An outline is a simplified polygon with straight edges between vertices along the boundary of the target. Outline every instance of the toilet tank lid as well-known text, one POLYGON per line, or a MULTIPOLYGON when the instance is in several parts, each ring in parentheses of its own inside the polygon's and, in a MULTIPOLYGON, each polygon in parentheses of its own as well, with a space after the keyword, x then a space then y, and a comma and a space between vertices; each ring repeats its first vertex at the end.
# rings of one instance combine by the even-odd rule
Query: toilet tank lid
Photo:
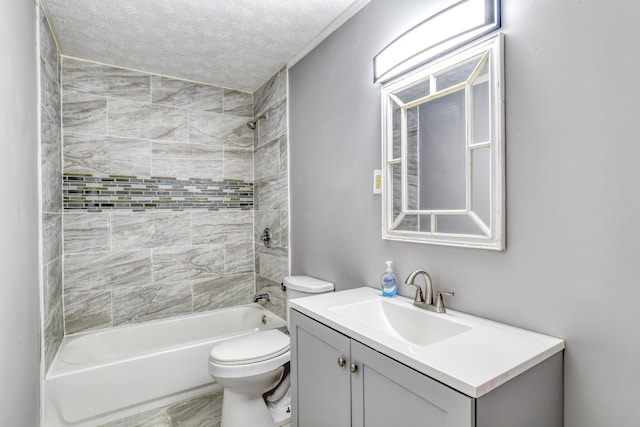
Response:
POLYGON ((328 292, 334 290, 335 287, 333 283, 308 276, 302 275, 297 276, 288 276, 284 278, 284 284, 286 288, 309 293, 315 293, 328 292))

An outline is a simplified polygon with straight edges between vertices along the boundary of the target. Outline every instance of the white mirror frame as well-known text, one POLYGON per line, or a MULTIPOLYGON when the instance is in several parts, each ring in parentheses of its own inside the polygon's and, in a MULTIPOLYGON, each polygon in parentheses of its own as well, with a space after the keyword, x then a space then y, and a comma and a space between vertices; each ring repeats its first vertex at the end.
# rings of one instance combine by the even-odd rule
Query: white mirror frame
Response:
POLYGON ((382 239, 420 243, 497 250, 505 250, 505 197, 504 132, 503 33, 498 33, 464 47, 423 67, 385 85, 381 88, 382 110, 382 149, 383 179, 382 198, 383 202, 382 223, 382 239), (488 53, 490 88, 489 87, 490 140, 482 145, 490 148, 490 221, 487 225, 477 222, 485 235, 447 233, 437 231, 437 227, 431 227, 429 231, 398 230, 393 226, 399 222, 400 216, 413 215, 430 215, 432 225, 436 225, 437 215, 449 215, 464 214, 474 221, 473 202, 471 194, 472 178, 472 167, 469 120, 466 120, 467 149, 466 172, 466 210, 408 210, 407 205, 407 139, 406 132, 401 132, 401 155, 399 159, 393 157, 393 104, 398 102, 398 98, 393 95, 430 75, 433 75, 484 53, 488 53), (402 204, 402 211, 398 217, 394 218, 393 205, 393 165, 401 164, 402 182, 401 188, 402 204))

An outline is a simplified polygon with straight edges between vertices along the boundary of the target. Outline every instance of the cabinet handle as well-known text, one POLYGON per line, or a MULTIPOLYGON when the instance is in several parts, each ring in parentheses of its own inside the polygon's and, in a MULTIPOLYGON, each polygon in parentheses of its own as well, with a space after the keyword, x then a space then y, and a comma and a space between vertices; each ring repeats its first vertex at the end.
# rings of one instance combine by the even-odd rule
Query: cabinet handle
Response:
POLYGON ((337 359, 337 363, 339 367, 343 367, 345 364, 345 360, 340 357, 337 359))
POLYGON ((357 370, 357 366, 355 364, 351 363, 349 366, 349 370, 351 373, 355 373, 357 370))

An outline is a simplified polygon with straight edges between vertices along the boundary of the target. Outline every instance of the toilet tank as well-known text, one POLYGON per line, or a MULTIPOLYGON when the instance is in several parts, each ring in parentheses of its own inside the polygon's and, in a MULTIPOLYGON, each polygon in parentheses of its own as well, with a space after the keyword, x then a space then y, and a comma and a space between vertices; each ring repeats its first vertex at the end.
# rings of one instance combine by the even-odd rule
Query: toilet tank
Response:
POLYGON ((289 327, 289 300, 297 298, 305 297, 334 291, 335 287, 333 283, 308 276, 301 275, 299 276, 288 276, 284 278, 286 306, 287 327, 289 327))

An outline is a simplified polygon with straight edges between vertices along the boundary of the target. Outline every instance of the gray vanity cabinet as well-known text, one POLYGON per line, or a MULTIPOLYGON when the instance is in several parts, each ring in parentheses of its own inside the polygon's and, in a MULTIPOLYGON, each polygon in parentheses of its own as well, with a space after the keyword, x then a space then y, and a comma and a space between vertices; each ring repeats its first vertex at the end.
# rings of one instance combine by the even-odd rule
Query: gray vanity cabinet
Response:
POLYGON ((390 426, 417 427, 475 427, 475 400, 444 385, 304 315, 292 310, 291 315, 292 418, 294 427, 349 427, 386 427, 390 426))

